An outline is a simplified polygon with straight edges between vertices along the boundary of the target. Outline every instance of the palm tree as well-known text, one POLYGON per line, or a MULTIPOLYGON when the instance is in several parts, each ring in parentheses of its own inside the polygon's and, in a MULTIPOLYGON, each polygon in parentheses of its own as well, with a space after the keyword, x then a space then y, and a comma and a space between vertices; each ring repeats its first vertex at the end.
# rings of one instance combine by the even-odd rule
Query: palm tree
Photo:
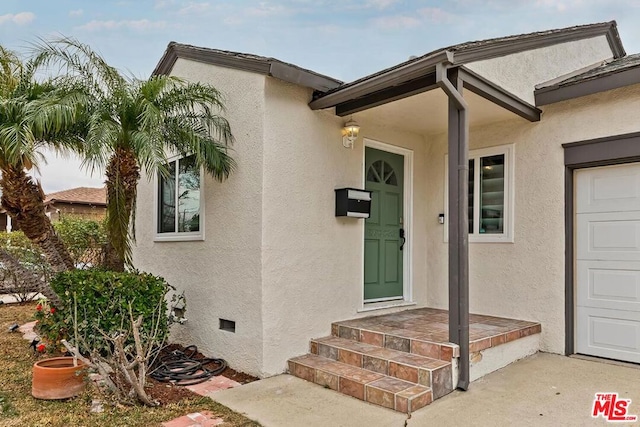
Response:
POLYGON ((132 224, 134 220, 137 187, 141 170, 151 179, 156 173, 168 177, 167 153, 194 156, 196 165, 220 181, 225 180, 236 166, 228 151, 233 139, 228 121, 220 115, 224 110, 221 94, 210 85, 188 82, 170 76, 153 76, 145 81, 127 76, 110 66, 88 46, 73 39, 65 38, 51 42, 41 41, 36 51, 40 64, 57 67, 67 74, 70 87, 83 89, 77 93, 83 94, 88 113, 84 157, 85 164, 91 168, 105 168, 107 192, 107 232, 109 240, 106 263, 109 268, 118 271, 131 264, 131 248, 134 235, 132 224))
MULTIPOLYGON (((14 53, 0 46, 0 170, 2 174, 0 181, 2 192, 1 202, 2 206, 30 240, 39 246, 54 271, 58 272, 74 268, 73 262, 53 228, 49 218, 45 215, 44 195, 40 184, 26 173, 44 159, 39 151, 46 146, 61 151, 80 149, 81 145, 77 130, 78 104, 66 96, 59 96, 53 81, 37 81, 35 63, 31 61, 24 62, 14 53)), ((46 284, 40 283, 40 290, 55 303, 60 301, 56 295, 46 284)), ((8 254, 1 254, 2 262, 19 270, 19 264, 13 262, 7 258, 8 254)), ((25 280, 29 277, 34 278, 27 270, 15 274, 21 274, 25 280)))

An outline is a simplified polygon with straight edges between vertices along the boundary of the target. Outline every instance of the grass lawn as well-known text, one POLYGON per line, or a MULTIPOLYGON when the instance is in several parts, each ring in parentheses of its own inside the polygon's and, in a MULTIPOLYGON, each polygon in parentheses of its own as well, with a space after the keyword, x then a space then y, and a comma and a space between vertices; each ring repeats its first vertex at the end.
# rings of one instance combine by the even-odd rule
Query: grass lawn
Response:
POLYGON ((0 425, 4 427, 19 426, 75 427, 84 426, 158 426, 165 421, 194 412, 210 411, 225 420, 224 426, 260 426, 258 424, 205 397, 188 398, 176 403, 156 408, 119 406, 115 407, 105 405, 105 412, 94 414, 89 412, 92 397, 88 392, 74 399, 63 401, 47 401, 34 399, 31 395, 31 384, 32 366, 37 358, 19 332, 9 333, 8 328, 15 323, 22 324, 33 320, 35 304, 22 305, 10 304, 0 306, 0 425))

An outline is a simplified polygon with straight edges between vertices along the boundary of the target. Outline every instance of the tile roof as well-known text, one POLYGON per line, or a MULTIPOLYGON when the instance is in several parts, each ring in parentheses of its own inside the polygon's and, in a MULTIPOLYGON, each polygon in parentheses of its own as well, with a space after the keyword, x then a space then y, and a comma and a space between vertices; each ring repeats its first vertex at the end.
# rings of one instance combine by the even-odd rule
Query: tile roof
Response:
POLYGON ((46 195, 45 200, 45 204, 58 202, 97 205, 106 205, 106 187, 97 188, 87 187, 79 187, 51 193, 46 195))

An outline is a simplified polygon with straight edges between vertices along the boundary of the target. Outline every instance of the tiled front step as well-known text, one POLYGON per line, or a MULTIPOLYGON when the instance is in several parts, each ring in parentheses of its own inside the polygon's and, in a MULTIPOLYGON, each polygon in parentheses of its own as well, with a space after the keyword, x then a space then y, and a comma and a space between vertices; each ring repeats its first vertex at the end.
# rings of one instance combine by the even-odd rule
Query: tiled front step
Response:
POLYGON ((444 361, 360 342, 332 336, 311 340, 311 353, 346 364, 431 388, 433 392, 433 399, 437 399, 449 393, 453 390, 451 362, 444 361))
MULTIPOLYGON (((432 308, 420 308, 407 310, 400 312, 336 322, 332 323, 332 335, 394 349, 425 355, 429 357, 449 360, 450 353, 453 352, 453 357, 457 357, 458 348, 449 342, 448 311, 432 308)), ((469 325, 470 352, 474 353, 503 344, 541 332, 541 324, 534 322, 485 315, 469 314, 469 325)))
POLYGON ((452 343, 443 343, 430 340, 423 338, 422 334, 409 330, 401 330, 385 332, 377 331, 342 325, 335 322, 332 326, 332 336, 361 342, 407 353, 412 353, 429 358, 442 360, 449 362, 455 357, 459 357, 459 346, 452 343))
POLYGON ((332 389, 367 402, 405 413, 410 413, 431 403, 433 396, 430 388, 405 381, 315 355, 310 354, 294 358, 289 360, 289 372, 298 377, 332 389))

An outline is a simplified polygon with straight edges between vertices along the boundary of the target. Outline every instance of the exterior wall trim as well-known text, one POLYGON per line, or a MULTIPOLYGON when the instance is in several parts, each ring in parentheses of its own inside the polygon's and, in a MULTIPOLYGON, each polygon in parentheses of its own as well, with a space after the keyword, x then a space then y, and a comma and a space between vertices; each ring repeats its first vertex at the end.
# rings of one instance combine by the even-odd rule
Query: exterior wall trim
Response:
POLYGON ((565 169, 565 353, 569 355, 575 353, 575 308, 574 269, 574 173, 576 169, 622 164, 640 161, 640 132, 563 144, 565 169))

